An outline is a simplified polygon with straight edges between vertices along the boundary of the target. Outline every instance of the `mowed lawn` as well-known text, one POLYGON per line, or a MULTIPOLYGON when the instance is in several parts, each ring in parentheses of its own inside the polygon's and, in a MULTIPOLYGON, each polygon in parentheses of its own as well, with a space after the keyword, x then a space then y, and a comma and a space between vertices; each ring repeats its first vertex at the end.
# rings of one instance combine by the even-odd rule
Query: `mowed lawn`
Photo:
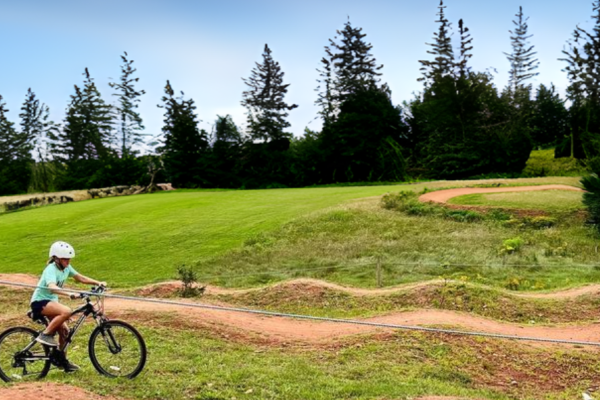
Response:
MULTIPOLYGON (((114 287, 131 287, 175 278, 177 265, 194 265, 201 261, 209 260, 241 246, 245 240, 263 232, 271 231, 300 216, 365 197, 379 196, 392 191, 457 187, 479 183, 472 181, 442 181, 407 185, 317 188, 229 191, 191 190, 93 200, 45 207, 0 215, 0 250, 3 255, 0 273, 25 273, 40 274, 47 259, 47 250, 53 241, 64 240, 74 245, 78 253, 73 264, 81 273, 107 281, 114 287)), ((579 178, 534 178, 530 179, 486 181, 479 182, 500 182, 513 185, 535 185, 553 183, 577 185, 579 178)), ((227 266, 220 264, 217 273, 222 274, 227 266)))
POLYGON ((77 202, 0 215, 0 250, 3 256, 0 272, 40 273, 45 264, 48 248, 53 241, 64 240, 74 245, 78 256, 72 263, 81 273, 106 280, 117 286, 131 286, 174 278, 176 266, 182 264, 190 265, 200 260, 218 255, 242 244, 245 239, 263 231, 270 230, 295 217, 357 198, 381 195, 392 190, 398 190, 396 186, 323 188, 239 191, 181 191, 77 202))
POLYGON ((510 208, 544 210, 557 212, 584 209, 582 198, 583 194, 580 192, 556 190, 547 190, 549 191, 516 192, 475 194, 456 197, 449 200, 449 204, 488 206, 510 208))

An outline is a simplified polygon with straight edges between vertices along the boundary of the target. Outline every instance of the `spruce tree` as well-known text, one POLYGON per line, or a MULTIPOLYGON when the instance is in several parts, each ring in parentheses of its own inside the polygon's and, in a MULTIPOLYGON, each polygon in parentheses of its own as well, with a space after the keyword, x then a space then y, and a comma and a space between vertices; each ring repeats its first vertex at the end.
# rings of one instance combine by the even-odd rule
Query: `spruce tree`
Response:
POLYGON ((243 92, 243 99, 241 103, 248 111, 248 124, 251 140, 258 142, 266 142, 288 140, 293 136, 289 133, 283 131, 291 125, 286 120, 289 111, 299 106, 294 104, 288 105, 284 100, 289 84, 283 84, 283 78, 284 74, 279 64, 272 57, 270 48, 265 44, 262 63, 256 63, 249 78, 243 80, 249 88, 243 92))
POLYGON ((533 77, 537 76, 540 73, 534 72, 539 66, 538 58, 534 58, 537 53, 533 51, 534 46, 529 44, 529 39, 534 35, 528 35, 528 26, 527 22, 529 18, 524 18, 522 7, 520 7, 518 15, 516 13, 517 20, 513 20, 513 24, 515 25, 515 29, 509 31, 511 34, 512 53, 504 53, 509 61, 511 66, 509 73, 510 77, 509 82, 510 89, 515 93, 519 88, 524 87, 524 82, 533 77))
POLYGON ((565 141, 570 142, 567 137, 569 134, 569 113, 565 106, 565 100, 561 99, 553 84, 548 87, 542 83, 537 90, 534 105, 534 112, 530 122, 532 130, 531 134, 534 146, 546 147, 551 146, 555 146, 565 141))
POLYGON ((352 94, 362 91, 378 88, 389 95, 389 89, 386 84, 381 84, 380 80, 382 65, 378 65, 375 58, 371 53, 373 46, 365 41, 366 34, 362 32, 362 28, 353 27, 350 21, 346 21, 342 30, 337 30, 334 39, 329 39, 329 45, 325 47, 326 56, 321 59, 322 69, 318 69, 321 78, 317 89, 319 93, 316 103, 321 109, 320 113, 323 118, 325 125, 334 121, 338 114, 341 104, 352 94))
POLYGON ((433 43, 425 43, 432 48, 426 52, 434 56, 433 61, 429 60, 419 60, 422 66, 420 69, 423 75, 418 81, 424 81, 426 86, 430 86, 435 81, 454 72, 454 54, 451 41, 451 23, 445 18, 445 7, 442 0, 440 0, 438 16, 439 17, 436 21, 439 25, 438 31, 434 34, 433 43))
POLYGON ((134 60, 128 59, 127 51, 121 56, 122 62, 120 83, 114 82, 109 83, 110 87, 118 91, 112 95, 118 97, 118 105, 115 109, 115 113, 118 120, 118 130, 121 157, 125 157, 129 155, 133 154, 132 146, 136 144, 143 143, 143 136, 140 132, 144 129, 142 118, 136 110, 138 108, 141 96, 145 94, 145 90, 137 90, 134 85, 140 80, 132 75, 138 70, 132 67, 134 60))
POLYGON ((113 117, 111 107, 104 102, 87 68, 84 73, 83 89, 74 84, 75 93, 71 96, 71 101, 67 109, 67 114, 62 131, 55 135, 51 135, 53 154, 57 159, 68 163, 80 160, 100 159, 105 158, 111 154, 112 125, 113 117))
POLYGON ((164 163, 166 173, 175 187, 193 187, 204 186, 207 182, 202 162, 206 157, 209 146, 207 133, 203 130, 199 130, 194 99, 185 99, 183 91, 177 98, 168 79, 165 88, 165 94, 162 98, 163 104, 158 106, 164 109, 164 125, 162 129, 164 135, 163 146, 157 149, 161 153, 164 163))
POLYGON ((26 192, 31 174, 30 164, 33 161, 31 155, 32 144, 28 139, 27 135, 17 131, 14 126, 14 123, 8 120, 6 114, 9 110, 6 107, 0 95, 0 195, 15 194, 26 192))
POLYGON ((27 150, 34 153, 37 160, 34 166, 31 185, 33 190, 40 190, 44 192, 49 192, 52 185, 53 175, 52 171, 54 170, 50 163, 50 157, 48 145, 48 140, 49 136, 55 135, 58 130, 58 125, 49 120, 49 107, 41 102, 36 97, 34 92, 29 88, 24 102, 21 108, 20 119, 21 117, 21 133, 29 144, 27 150))

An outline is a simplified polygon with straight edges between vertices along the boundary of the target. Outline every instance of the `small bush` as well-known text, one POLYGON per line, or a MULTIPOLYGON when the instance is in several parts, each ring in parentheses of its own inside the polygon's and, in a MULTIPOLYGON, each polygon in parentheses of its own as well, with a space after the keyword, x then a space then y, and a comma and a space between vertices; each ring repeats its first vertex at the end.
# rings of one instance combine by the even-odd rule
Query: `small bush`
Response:
POLYGON ((409 191, 403 191, 396 193, 388 193, 383 196, 381 202, 382 207, 389 210, 402 210, 404 204, 410 201, 414 200, 418 201, 417 194, 413 192, 409 191))
POLYGON ((517 237, 515 238, 507 239, 503 241, 503 247, 502 252, 504 253, 511 254, 516 252, 520 250, 524 243, 523 239, 519 238, 521 237, 517 237))
POLYGON ((195 297, 204 293, 205 287, 198 287, 197 282, 197 275, 195 270, 191 267, 186 267, 185 265, 181 265, 177 267, 178 278, 182 282, 182 286, 179 292, 181 296, 186 298, 191 297, 195 297))

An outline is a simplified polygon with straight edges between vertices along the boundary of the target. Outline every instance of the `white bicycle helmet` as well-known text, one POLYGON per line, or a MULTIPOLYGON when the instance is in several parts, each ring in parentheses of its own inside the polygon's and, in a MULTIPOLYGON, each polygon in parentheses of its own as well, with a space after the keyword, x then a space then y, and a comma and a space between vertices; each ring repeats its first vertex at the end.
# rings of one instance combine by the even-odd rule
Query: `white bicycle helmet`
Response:
POLYGON ((51 258, 54 256, 61 258, 71 259, 75 257, 75 251, 73 247, 69 244, 65 242, 61 241, 57 241, 51 245, 49 253, 49 257, 51 258))

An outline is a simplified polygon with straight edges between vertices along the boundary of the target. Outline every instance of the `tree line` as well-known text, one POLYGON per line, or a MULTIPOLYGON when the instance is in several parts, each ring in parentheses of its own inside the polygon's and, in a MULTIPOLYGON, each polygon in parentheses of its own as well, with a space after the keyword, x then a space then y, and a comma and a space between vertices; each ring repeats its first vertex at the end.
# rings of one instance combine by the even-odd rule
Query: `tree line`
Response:
POLYGON ((453 179, 497 175, 509 176, 521 173, 533 147, 555 148, 556 157, 584 158, 595 172, 600 165, 600 60, 600 0, 593 1, 594 30, 587 31, 577 26, 564 51, 565 71, 570 82, 566 99, 561 98, 552 84, 535 87, 530 83, 539 65, 524 11, 520 6, 510 36, 512 51, 505 54, 511 66, 508 85, 500 90, 494 84, 490 71, 474 71, 470 63, 474 50, 471 33, 465 20, 459 19, 453 41, 453 25, 446 17, 446 5, 440 0, 437 15, 438 28, 428 46, 429 60, 420 60, 422 89, 414 98, 396 105, 364 32, 348 20, 325 47, 320 63, 316 102, 323 125, 319 132, 306 129, 302 137, 293 137, 287 117, 298 105, 285 102, 289 84, 284 81, 284 73, 268 45, 247 79, 241 102, 247 111, 246 129, 238 128, 229 115, 217 117, 210 132, 200 128, 195 102, 166 81, 160 107, 164 116, 161 139, 149 144, 141 116, 137 110, 145 91, 140 89, 137 71, 127 53, 122 56, 120 80, 109 84, 116 102, 109 104, 101 95, 87 67, 81 84, 75 86, 61 124, 49 120, 49 110, 30 89, 21 108, 19 127, 7 119, 5 105, 0 95, 0 194, 148 183, 148 170, 159 170, 157 179, 172 182, 175 187, 267 188, 355 182, 402 181, 410 177, 453 179), (140 154, 136 146, 144 142, 155 147, 153 154, 140 154))

